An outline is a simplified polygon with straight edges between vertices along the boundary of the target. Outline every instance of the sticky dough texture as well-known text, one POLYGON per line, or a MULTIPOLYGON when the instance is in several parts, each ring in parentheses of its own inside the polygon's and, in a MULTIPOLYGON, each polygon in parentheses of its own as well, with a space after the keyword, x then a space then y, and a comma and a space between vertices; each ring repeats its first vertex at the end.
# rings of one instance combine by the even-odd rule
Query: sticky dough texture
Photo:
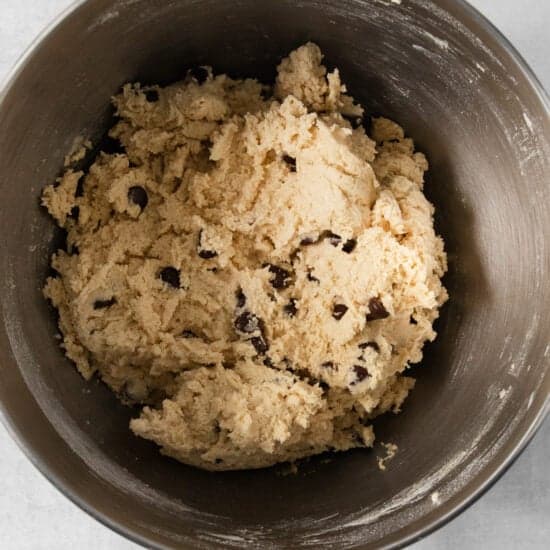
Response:
POLYGON ((327 73, 318 47, 308 42, 281 62, 273 91, 254 80, 236 80, 209 72, 203 83, 192 77, 165 88, 127 84, 113 100, 119 120, 109 134, 124 145, 121 154, 99 153, 86 173, 69 167, 61 178, 43 192, 43 204, 68 234, 67 251, 56 251, 51 264, 60 276, 48 278, 44 291, 58 311, 65 352, 87 379, 96 373, 125 401, 144 405, 139 417, 131 421, 131 429, 138 435, 156 442, 164 453, 192 465, 213 470, 255 468, 333 450, 373 445, 372 418, 387 411, 397 412, 415 381, 402 374, 408 365, 421 360, 423 343, 436 337, 431 325, 447 295, 439 280, 447 268, 442 240, 433 232, 433 208, 422 193, 427 161, 397 124, 384 118, 373 119, 370 138, 354 121, 364 112, 346 92, 337 70, 327 73))

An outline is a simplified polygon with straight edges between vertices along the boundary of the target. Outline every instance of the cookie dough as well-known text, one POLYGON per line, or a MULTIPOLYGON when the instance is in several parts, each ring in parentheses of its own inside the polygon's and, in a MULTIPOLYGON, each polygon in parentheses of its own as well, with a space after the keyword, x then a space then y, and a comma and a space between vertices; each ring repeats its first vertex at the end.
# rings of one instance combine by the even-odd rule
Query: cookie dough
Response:
POLYGON ((126 402, 142 405, 141 414, 130 423, 134 433, 157 443, 163 452, 185 463, 212 470, 258 468, 327 451, 373 445, 372 418, 387 411, 397 412, 415 381, 404 374, 409 364, 421 361, 423 344, 436 336, 431 326, 447 296, 440 280, 446 269, 445 247, 433 228, 433 208, 422 193, 426 160, 400 126, 385 118, 373 118, 369 137, 360 123, 364 110, 347 94, 338 71, 326 72, 318 46, 308 42, 281 62, 273 89, 252 79, 234 80, 203 67, 188 74, 184 81, 162 88, 128 83, 113 100, 118 120, 87 172, 69 167, 61 178, 43 191, 43 203, 67 235, 67 248, 54 253, 51 264, 57 275, 48 279, 44 291, 58 311, 64 350, 86 379, 96 373, 126 402))

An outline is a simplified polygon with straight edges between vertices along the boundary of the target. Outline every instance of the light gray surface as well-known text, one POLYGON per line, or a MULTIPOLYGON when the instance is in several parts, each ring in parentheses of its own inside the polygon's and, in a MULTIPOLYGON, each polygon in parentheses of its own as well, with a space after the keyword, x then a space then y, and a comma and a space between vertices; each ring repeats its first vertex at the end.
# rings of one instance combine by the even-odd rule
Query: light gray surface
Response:
MULTIPOLYGON (((547 421, 533 443, 501 481, 472 507, 450 524, 415 546, 416 550, 447 548, 546 548, 550 535, 550 479, 546 462, 550 452, 550 422, 547 421)), ((4 429, 0 427, 0 468, 3 474, 0 478, 0 549, 51 549, 94 548, 123 549, 136 547, 100 525, 80 511, 45 481, 10 440, 4 429)), ((546 0, 474 0, 473 4, 482 10, 512 41, 539 75, 546 88, 550 90, 550 59, 548 55, 550 44, 547 29, 550 18, 550 3, 546 0)), ((0 80, 4 76, 17 57, 43 27, 71 1, 69 0, 0 0, 0 80)))

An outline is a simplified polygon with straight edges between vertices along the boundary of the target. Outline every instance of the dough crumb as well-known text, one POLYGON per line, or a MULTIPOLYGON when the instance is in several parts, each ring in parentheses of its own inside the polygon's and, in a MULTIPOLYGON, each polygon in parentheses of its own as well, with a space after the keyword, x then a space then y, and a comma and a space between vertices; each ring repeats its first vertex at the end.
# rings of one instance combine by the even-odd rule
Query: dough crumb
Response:
POLYGON ((398 450, 398 446, 392 443, 381 443, 382 447, 384 447, 386 451, 386 455, 383 457, 378 457, 377 460, 378 466, 380 470, 385 471, 387 468, 385 464, 394 458, 398 450))
POLYGON ((64 161, 64 167, 66 168, 84 159, 88 151, 92 149, 93 146, 90 140, 85 138, 79 135, 73 142, 70 152, 65 156, 64 161))
MULTIPOLYGON (((399 412, 415 381, 405 373, 408 366, 421 361, 423 344, 436 338, 432 326, 447 295, 440 281, 447 268, 443 242, 433 229, 433 208, 422 192, 428 162, 399 125, 385 118, 373 118, 371 136, 365 132, 363 108, 349 95, 337 69, 327 71, 318 45, 308 42, 280 62, 274 89, 253 79, 237 80, 202 67, 190 72, 183 81, 164 87, 127 83, 113 99, 117 120, 86 174, 73 166, 91 146, 85 142, 68 155, 64 176, 43 191, 42 202, 67 236, 67 245, 53 254, 51 266, 56 274, 45 281, 44 294, 58 310, 63 349, 86 379, 96 374, 126 403, 140 406, 140 414, 129 424, 134 433, 157 443, 163 453, 191 465, 210 470, 258 468, 333 451, 374 446, 373 419, 387 412, 399 412)), ((397 448, 388 443, 388 457, 378 460, 382 470, 397 448)))

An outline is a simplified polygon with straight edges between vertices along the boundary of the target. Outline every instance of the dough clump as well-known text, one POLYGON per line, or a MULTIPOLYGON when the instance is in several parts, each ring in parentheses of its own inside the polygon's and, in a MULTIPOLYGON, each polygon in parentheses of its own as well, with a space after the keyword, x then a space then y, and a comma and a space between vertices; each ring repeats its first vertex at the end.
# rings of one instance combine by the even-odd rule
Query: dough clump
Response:
POLYGON ((204 68, 165 88, 127 84, 113 100, 118 120, 109 133, 110 141, 85 173, 72 167, 43 193, 43 203, 59 225, 67 231, 67 248, 54 253, 51 264, 58 276, 48 278, 43 292, 58 310, 64 350, 86 379, 97 373, 125 402, 142 405, 141 415, 130 423, 134 433, 157 443, 164 453, 185 463, 212 470, 259 468, 328 451, 373 446, 372 418, 388 411, 398 412, 415 381, 403 374, 409 364, 421 361, 423 344, 436 338, 432 325, 447 296, 440 280, 447 267, 442 239, 433 231, 433 207, 421 192, 428 162, 396 123, 384 118, 373 118, 369 137, 359 123, 364 111, 346 92, 338 71, 326 72, 318 46, 308 42, 281 62, 273 89, 252 79, 236 80, 204 68))

